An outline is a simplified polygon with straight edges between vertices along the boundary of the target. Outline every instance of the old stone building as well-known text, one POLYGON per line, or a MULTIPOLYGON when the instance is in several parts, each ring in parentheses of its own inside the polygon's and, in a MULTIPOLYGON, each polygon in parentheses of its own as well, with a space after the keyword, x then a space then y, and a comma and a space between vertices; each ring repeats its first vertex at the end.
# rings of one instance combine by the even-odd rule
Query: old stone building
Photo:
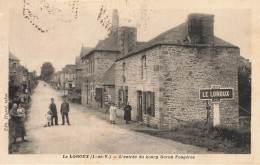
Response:
POLYGON ((161 34, 147 42, 142 44, 123 56, 117 59, 115 69, 115 86, 116 104, 121 110, 128 100, 133 109, 132 112, 133 119, 137 120, 162 129, 168 129, 182 122, 195 120, 198 121, 205 121, 207 116, 206 106, 206 102, 199 99, 199 89, 204 88, 211 88, 211 85, 219 85, 223 88, 232 88, 234 92, 234 100, 222 100, 220 104, 220 124, 236 128, 239 122, 238 97, 238 60, 240 53, 239 48, 215 36, 214 35, 214 15, 202 14, 189 14, 186 22, 161 34))
POLYGON ((76 65, 69 64, 64 67, 59 75, 60 75, 60 81, 61 87, 63 90, 65 86, 65 89, 70 89, 75 88, 76 71, 76 65))
POLYGON ((81 59, 83 55, 87 53, 90 49, 91 49, 93 48, 85 47, 82 45, 81 51, 79 56, 76 57, 75 66, 76 64, 76 73, 75 88, 77 90, 81 90, 83 81, 83 63, 81 59))
POLYGON ((83 76, 84 82, 82 88, 82 104, 85 105, 90 106, 97 109, 104 108, 105 103, 107 103, 109 97, 115 97, 111 94, 114 89, 114 82, 109 79, 112 78, 104 75, 108 73, 112 74, 114 67, 112 67, 116 59, 122 56, 132 50, 137 45, 136 40, 137 29, 134 27, 119 27, 119 19, 117 10, 114 9, 112 19, 112 26, 107 37, 103 40, 100 40, 95 47, 89 50, 82 56, 83 68, 83 76), (108 78, 109 80, 104 80, 108 78), (111 91, 108 93, 107 91, 111 91))
POLYGON ((19 86, 21 92, 24 93, 28 93, 30 89, 29 88, 29 72, 27 68, 21 65, 20 64, 20 60, 11 52, 9 52, 9 77, 10 79, 14 79, 15 84, 18 86, 19 86))

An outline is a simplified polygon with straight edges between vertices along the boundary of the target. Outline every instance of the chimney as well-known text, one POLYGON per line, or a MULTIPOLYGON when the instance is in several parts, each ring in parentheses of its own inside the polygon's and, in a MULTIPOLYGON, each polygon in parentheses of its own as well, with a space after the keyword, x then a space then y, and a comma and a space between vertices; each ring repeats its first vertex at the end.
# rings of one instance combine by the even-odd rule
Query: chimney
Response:
POLYGON ((118 42, 120 49, 122 55, 124 55, 130 52, 131 51, 132 51, 136 44, 137 40, 137 28, 135 27, 129 27, 123 26, 125 27, 120 27, 118 31, 118 42))
POLYGON ((195 44, 200 44, 213 45, 214 43, 214 15, 206 14, 193 13, 188 15, 188 34, 192 43, 195 44))
POLYGON ((112 28, 117 28, 119 25, 119 21, 118 10, 116 9, 114 9, 112 15, 112 28))

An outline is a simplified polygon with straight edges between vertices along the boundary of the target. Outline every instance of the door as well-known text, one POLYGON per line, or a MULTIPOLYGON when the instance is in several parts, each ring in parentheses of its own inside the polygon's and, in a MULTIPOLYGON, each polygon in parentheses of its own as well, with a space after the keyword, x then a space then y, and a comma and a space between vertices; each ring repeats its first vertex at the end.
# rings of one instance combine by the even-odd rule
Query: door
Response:
POLYGON ((138 119, 139 121, 143 121, 143 119, 142 116, 143 118, 142 113, 142 103, 143 105, 142 93, 140 90, 138 93, 138 117, 139 115, 138 119))

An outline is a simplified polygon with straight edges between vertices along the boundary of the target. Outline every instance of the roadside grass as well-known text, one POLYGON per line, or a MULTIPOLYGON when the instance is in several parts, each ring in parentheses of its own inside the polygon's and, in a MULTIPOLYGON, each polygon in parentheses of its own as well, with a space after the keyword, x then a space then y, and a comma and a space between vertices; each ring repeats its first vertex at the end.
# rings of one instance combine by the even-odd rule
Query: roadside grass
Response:
POLYGON ((250 154, 251 150, 251 132, 249 131, 243 132, 231 129, 224 127, 211 127, 209 132, 209 126, 202 122, 194 121, 188 123, 177 125, 179 126, 174 127, 170 130, 136 130, 136 131, 152 135, 158 137, 182 142, 182 143, 194 145, 203 147, 208 148, 209 151, 220 152, 231 154, 250 154))

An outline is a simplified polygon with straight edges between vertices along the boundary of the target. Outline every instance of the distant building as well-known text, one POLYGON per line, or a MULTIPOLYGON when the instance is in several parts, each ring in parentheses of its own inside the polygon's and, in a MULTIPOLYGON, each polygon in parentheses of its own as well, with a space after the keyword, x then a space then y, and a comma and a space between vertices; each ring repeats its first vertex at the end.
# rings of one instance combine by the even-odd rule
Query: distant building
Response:
POLYGON ((83 71, 84 67, 84 66, 83 62, 81 58, 86 54, 90 52, 93 48, 87 47, 85 47, 82 45, 81 51, 79 56, 76 57, 76 62, 75 60, 76 68, 76 80, 75 87, 77 90, 81 90, 82 86, 83 82, 84 84, 84 79, 82 78, 84 78, 83 74, 84 70, 83 71))
MULTIPOLYGON (((83 76, 84 82, 82 88, 82 104, 85 105, 90 106, 94 108, 103 108, 107 101, 108 96, 105 95, 108 85, 110 91, 113 91, 114 84, 110 84, 111 82, 114 83, 114 81, 107 81, 103 79, 111 78, 104 75, 107 73, 111 73, 112 72, 107 70, 112 70, 114 69, 113 65, 116 59, 122 56, 132 50, 137 45, 136 41, 137 33, 137 29, 134 27, 119 27, 119 19, 117 10, 114 9, 112 19, 112 26, 108 35, 104 40, 99 41, 95 47, 87 51, 87 53, 84 53, 82 57, 83 67, 83 76), (104 84, 100 85, 100 82, 104 82, 104 84)), ((111 93, 109 97, 114 97, 111 93)))
POLYGON ((201 121, 206 121, 207 114, 205 101, 199 100, 199 88, 211 88, 211 85, 221 85, 222 88, 231 87, 234 91, 234 100, 222 100, 220 104, 220 124, 234 128, 237 128, 239 123, 238 96, 238 60, 240 53, 239 48, 214 36, 214 16, 205 14, 189 14, 186 22, 161 34, 147 42, 140 45, 128 53, 124 52, 124 56, 117 59, 115 67, 115 100, 116 105, 122 110, 128 100, 133 109, 132 112, 133 119, 141 121, 154 127, 165 129, 169 129, 183 121, 190 121, 194 120, 201 121))
POLYGON ((82 56, 83 66, 83 76, 84 82, 82 88, 82 104, 85 105, 90 106, 97 109, 106 107, 104 105, 114 102, 114 95, 113 93, 115 84, 111 79, 114 75, 114 64, 116 59, 121 57, 125 54, 133 50, 140 43, 136 42, 137 36, 137 27, 125 27, 127 26, 119 27, 119 18, 117 10, 113 10, 112 22, 112 26, 107 37, 103 40, 99 41, 97 45, 82 56), (111 75, 111 77, 106 75, 107 74, 111 75))
POLYGON ((23 66, 20 65, 20 60, 16 57, 10 52, 9 53, 9 75, 12 76, 16 77, 16 83, 19 85, 22 92, 27 93, 28 91, 28 86, 29 86, 28 82, 29 78, 29 74, 28 69, 23 66))
POLYGON ((20 65, 20 60, 16 57, 14 56, 12 52, 9 52, 9 72, 14 72, 12 71, 16 72, 16 70, 20 65))
MULTIPOLYGON (((61 77, 63 76, 64 78, 64 73, 63 75, 61 71, 57 71, 59 72, 54 73, 51 78, 51 85, 56 88, 59 87, 60 89, 61 85, 61 77)), ((64 80, 63 83, 64 85, 64 80)))
POLYGON ((60 74, 59 73, 60 77, 60 82, 61 88, 64 88, 65 85, 65 89, 70 89, 75 88, 76 78, 76 65, 66 65, 62 70, 60 74))

